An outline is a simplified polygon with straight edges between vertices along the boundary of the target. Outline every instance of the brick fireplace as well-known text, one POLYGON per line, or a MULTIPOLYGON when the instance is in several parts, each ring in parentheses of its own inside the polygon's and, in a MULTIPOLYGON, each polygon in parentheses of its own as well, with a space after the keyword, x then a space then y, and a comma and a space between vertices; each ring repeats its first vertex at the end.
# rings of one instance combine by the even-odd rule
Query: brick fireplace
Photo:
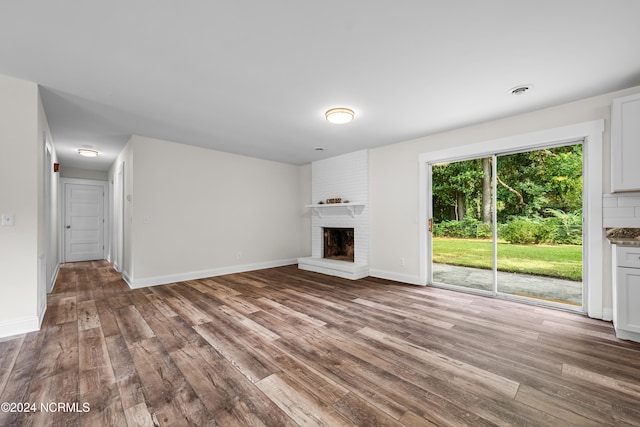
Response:
POLYGON ((368 152, 363 150, 357 152, 313 162, 312 167, 312 201, 307 207, 312 211, 311 230, 312 256, 298 259, 299 268, 350 279, 359 279, 369 275, 369 229, 368 204, 368 152), (329 230, 349 230, 339 238, 333 232, 331 246, 342 245, 346 242, 337 240, 344 239, 351 247, 341 254, 331 254, 327 257, 326 237, 329 230), (341 197, 342 203, 329 204, 325 201, 341 197))

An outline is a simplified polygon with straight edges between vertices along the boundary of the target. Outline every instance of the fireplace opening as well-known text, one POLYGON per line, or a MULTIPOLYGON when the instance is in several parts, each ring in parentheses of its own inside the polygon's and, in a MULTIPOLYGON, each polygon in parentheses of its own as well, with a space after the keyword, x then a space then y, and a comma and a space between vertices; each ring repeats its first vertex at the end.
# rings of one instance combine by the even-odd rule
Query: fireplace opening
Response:
POLYGON ((323 229, 324 245, 323 257, 325 258, 350 262, 354 262, 354 228, 325 228, 323 229))

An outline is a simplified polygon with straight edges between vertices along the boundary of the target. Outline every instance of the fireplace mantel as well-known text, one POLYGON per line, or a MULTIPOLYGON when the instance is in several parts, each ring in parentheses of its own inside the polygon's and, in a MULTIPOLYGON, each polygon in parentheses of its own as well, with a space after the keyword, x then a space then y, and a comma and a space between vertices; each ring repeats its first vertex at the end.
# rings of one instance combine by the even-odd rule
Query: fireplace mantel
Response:
POLYGON ((315 204, 305 205, 306 208, 311 208, 317 213, 320 218, 322 218, 325 211, 336 211, 340 208, 345 208, 353 218, 354 216, 361 213, 366 205, 362 203, 328 203, 326 204, 315 204))

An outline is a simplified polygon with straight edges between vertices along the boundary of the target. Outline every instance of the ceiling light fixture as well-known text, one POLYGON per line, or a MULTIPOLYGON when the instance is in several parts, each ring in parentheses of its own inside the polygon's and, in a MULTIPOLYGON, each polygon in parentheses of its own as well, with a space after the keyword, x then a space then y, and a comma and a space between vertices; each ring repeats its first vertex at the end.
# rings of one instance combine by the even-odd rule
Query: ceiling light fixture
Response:
POLYGON ((84 148, 82 148, 77 150, 78 154, 85 157, 97 157, 99 153, 97 150, 90 149, 84 148))
POLYGON ((354 111, 348 108, 341 107, 337 108, 333 108, 326 111, 325 116, 326 120, 334 124, 344 124, 350 122, 354 119, 355 115, 354 111))

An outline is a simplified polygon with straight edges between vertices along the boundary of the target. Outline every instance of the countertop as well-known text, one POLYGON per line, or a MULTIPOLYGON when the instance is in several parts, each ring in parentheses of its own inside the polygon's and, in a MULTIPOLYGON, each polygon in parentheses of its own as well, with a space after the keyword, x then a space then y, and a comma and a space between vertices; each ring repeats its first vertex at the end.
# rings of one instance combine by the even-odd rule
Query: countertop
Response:
POLYGON ((640 228, 607 228, 606 231, 606 236, 609 241, 614 244, 625 246, 640 246, 640 228))

